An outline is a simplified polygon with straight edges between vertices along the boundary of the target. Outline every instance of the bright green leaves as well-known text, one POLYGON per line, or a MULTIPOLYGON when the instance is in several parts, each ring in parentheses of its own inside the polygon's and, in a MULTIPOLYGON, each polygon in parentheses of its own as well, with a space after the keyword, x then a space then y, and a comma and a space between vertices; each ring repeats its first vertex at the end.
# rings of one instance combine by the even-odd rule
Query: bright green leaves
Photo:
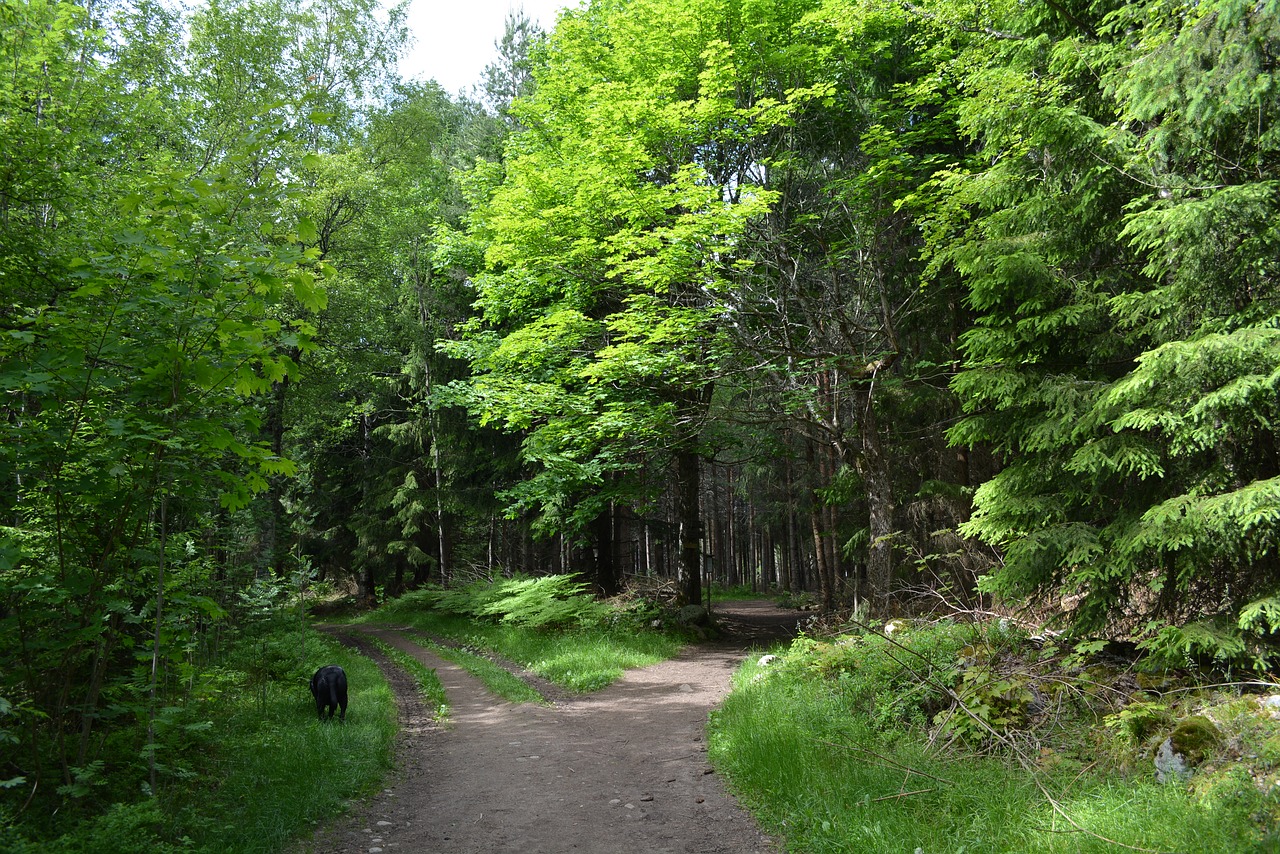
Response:
POLYGON ((512 493, 518 508, 541 507, 549 519, 576 526, 585 521, 572 504, 637 470, 644 459, 663 460, 673 447, 694 443, 707 388, 715 375, 721 299, 738 269, 740 247, 749 223, 765 214, 775 194, 750 183, 748 143, 790 121, 793 106, 744 94, 742 45, 725 28, 736 20, 736 4, 715 0, 643 0, 625 5, 599 4, 565 15, 543 55, 535 93, 512 109, 527 130, 510 141, 505 176, 473 216, 473 235, 486 241, 486 271, 474 279, 480 316, 465 342, 449 349, 469 356, 473 370, 469 406, 484 422, 527 431, 522 456, 537 467, 533 479, 512 493))
POLYGON ((289 277, 292 288, 292 293, 307 311, 316 312, 322 311, 327 305, 327 292, 314 273, 305 269, 293 270, 289 277))
POLYGON ((473 399, 471 406, 482 424, 500 423, 510 430, 528 429, 536 422, 590 408, 588 402, 574 397, 582 388, 582 371, 588 354, 594 346, 600 332, 600 325, 575 310, 561 309, 535 320, 505 336, 489 352, 473 357, 472 366, 480 374, 473 383, 473 399))
POLYGON ((317 240, 318 232, 316 225, 309 217, 304 217, 299 220, 297 228, 297 236, 300 241, 308 244, 313 243, 317 240))

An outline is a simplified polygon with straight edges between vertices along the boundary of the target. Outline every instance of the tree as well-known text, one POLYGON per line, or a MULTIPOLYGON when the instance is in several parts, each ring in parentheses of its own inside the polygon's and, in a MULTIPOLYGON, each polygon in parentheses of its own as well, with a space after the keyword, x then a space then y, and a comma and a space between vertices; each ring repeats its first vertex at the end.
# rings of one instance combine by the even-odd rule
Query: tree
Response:
POLYGON ((752 184, 748 142, 786 119, 788 108, 773 98, 739 100, 739 74, 745 64, 727 40, 742 12, 736 3, 643 2, 628 4, 601 3, 563 17, 537 71, 535 94, 515 107, 516 118, 526 128, 510 142, 505 176, 476 218, 476 232, 488 242, 487 270, 476 279, 481 317, 458 352, 469 357, 474 372, 471 405, 482 421, 526 432, 522 451, 537 473, 511 493, 516 511, 537 508, 545 528, 580 537, 613 501, 631 501, 660 485, 650 474, 671 467, 681 528, 683 597, 700 602, 700 462, 707 454, 701 438, 724 341, 722 303, 746 222, 765 211, 771 194, 752 184))
MULTIPOLYGON (((0 541, 0 633, 5 651, 0 689, 25 716, 23 755, 36 783, 54 775, 67 785, 104 744, 93 736, 109 706, 136 711, 154 725, 167 668, 182 666, 193 634, 227 605, 226 566, 213 559, 221 536, 218 507, 234 513, 293 466, 260 440, 261 419, 254 402, 298 369, 292 353, 305 352, 314 329, 308 315, 324 306, 323 280, 333 272, 301 244, 311 225, 291 213, 291 187, 279 174, 301 168, 301 155, 281 153, 289 129, 276 116, 236 117, 240 133, 187 124, 198 111, 186 95, 204 81, 188 78, 181 57, 152 47, 179 44, 174 16, 147 4, 125 11, 106 28, 72 4, 5 4, 2 49, 8 74, 1 89, 5 167, 0 186, 4 298, 0 355, 4 416, 0 421, 0 469, 7 485, 0 541), (286 299, 300 308, 286 320, 276 312, 286 299)), ((144 755, 155 790, 158 742, 149 731, 144 755)))
POLYGON ((753 263, 738 276, 730 300, 740 367, 738 395, 725 401, 723 417, 769 423, 787 439, 766 444, 775 478, 807 486, 795 502, 806 509, 817 578, 826 607, 835 605, 851 563, 853 597, 880 607, 898 585, 894 554, 905 548, 903 508, 916 502, 925 483, 957 477, 939 462, 943 441, 937 425, 954 403, 937 377, 953 359, 955 279, 939 275, 926 289, 918 218, 929 206, 928 182, 938 167, 964 158, 947 92, 951 47, 934 26, 895 6, 845 2, 777 4, 752 36, 759 57, 745 86, 757 98, 790 98, 800 105, 794 117, 753 141, 750 158, 776 198, 767 215, 749 225, 744 248, 753 263), (778 444, 795 460, 778 459, 778 444))
POLYGON ((521 10, 509 12, 505 20, 503 37, 494 43, 499 60, 486 66, 482 78, 485 101, 501 117, 510 124, 514 121, 510 106, 518 99, 530 95, 534 87, 533 67, 536 53, 546 42, 546 34, 521 10))
POLYGON ((988 588, 1012 599, 1029 594, 1081 597, 1070 618, 1080 630, 1123 630, 1145 638, 1154 649, 1227 653, 1231 633, 1274 626, 1276 494, 1274 407, 1275 167, 1274 12, 1252 3, 1219 2, 1170 6, 1152 3, 1010 11, 991 27, 1006 35, 971 63, 964 127, 984 148, 990 168, 951 175, 955 214, 971 203, 977 212, 961 240, 936 255, 959 268, 968 281, 978 326, 964 337, 968 367, 955 384, 971 415, 952 432, 958 443, 992 442, 1009 466, 979 490, 970 532, 1004 548, 1004 566, 988 580, 988 588), (1175 628, 1203 617, 1224 619, 1214 631, 1175 628))

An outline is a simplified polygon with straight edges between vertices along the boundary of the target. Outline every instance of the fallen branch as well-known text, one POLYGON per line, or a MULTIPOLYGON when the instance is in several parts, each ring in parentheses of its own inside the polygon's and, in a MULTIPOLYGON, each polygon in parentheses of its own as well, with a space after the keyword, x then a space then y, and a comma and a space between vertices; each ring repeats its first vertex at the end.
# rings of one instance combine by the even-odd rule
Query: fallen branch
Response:
POLYGON ((902 792, 896 794, 879 797, 871 800, 870 803, 902 798, 914 795, 933 792, 935 789, 920 789, 922 790, 917 790, 902 792))

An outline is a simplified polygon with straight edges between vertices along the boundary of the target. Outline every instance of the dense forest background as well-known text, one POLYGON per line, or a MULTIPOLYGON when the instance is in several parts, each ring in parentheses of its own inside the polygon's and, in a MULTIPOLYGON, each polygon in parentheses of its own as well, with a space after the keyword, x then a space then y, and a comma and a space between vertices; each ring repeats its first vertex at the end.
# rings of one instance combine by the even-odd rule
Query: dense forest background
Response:
POLYGON ((1280 615, 1280 397, 1280 128, 1280 5, 1273 1, 591 0, 566 11, 551 34, 514 15, 473 98, 393 73, 408 42, 403 9, 363 0, 222 0, 192 4, 0 0, 0 702, 1 786, 44 777, 71 786, 119 722, 161 719, 235 632, 303 587, 323 581, 372 603, 420 585, 520 573, 581 573, 605 596, 639 584, 700 604, 708 581, 812 593, 824 608, 995 610, 1090 637, 1126 638, 1155 653, 1267 668, 1280 615))

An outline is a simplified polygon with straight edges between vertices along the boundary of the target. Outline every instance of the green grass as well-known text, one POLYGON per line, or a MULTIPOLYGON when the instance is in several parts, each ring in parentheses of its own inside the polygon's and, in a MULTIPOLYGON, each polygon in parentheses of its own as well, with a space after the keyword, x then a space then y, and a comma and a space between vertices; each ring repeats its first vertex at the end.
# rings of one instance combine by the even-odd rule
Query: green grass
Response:
POLYGON ((448 717, 448 704, 445 690, 433 668, 429 668, 412 656, 378 638, 371 636, 367 639, 383 652, 395 664, 413 676, 419 692, 427 706, 433 710, 434 717, 439 721, 448 717))
POLYGON ((205 784, 186 793, 177 813, 182 830, 200 851, 275 852, 305 829, 342 811, 346 801, 375 789, 390 768, 397 716, 393 694, 375 663, 323 637, 308 638, 308 658, 318 663, 340 664, 348 673, 350 703, 345 724, 316 721, 314 702, 306 686, 277 686, 270 692, 265 715, 251 704, 239 703, 234 713, 224 720, 214 760, 200 777, 205 784))
POLYGON ((140 769, 134 787, 106 792, 114 802, 94 817, 84 816, 79 824, 63 823, 63 834, 58 840, 24 840, 16 827, 0 848, 15 852, 57 851, 72 854, 169 854, 173 852, 276 852, 320 822, 340 814, 348 801, 376 789, 390 767, 397 720, 393 695, 376 664, 325 636, 308 633, 304 647, 292 641, 296 657, 289 674, 253 687, 236 671, 210 672, 183 710, 182 725, 168 736, 159 755, 163 771, 157 797, 149 798, 138 791, 146 769, 140 769), (306 680, 320 664, 340 664, 348 673, 350 702, 345 722, 319 722, 306 680))
POLYGON ((507 657, 520 662, 533 672, 575 693, 586 693, 602 689, 620 678, 626 670, 658 663, 676 655, 682 646, 680 642, 657 633, 626 632, 618 629, 584 628, 558 635, 522 631, 501 626, 496 632, 488 634, 497 650, 507 657))
POLYGON ((1119 850, 1111 841, 1158 851, 1235 852, 1259 850, 1252 817, 1266 812, 1267 800, 1244 775, 1226 773, 1190 794, 1186 785, 1159 785, 1141 775, 1128 778, 1089 770, 1083 762, 1061 761, 1053 768, 1040 768, 1034 778, 1013 760, 937 750, 926 745, 923 733, 904 730, 886 732, 848 704, 836 681, 818 677, 810 668, 789 663, 762 671, 753 660, 737 674, 734 691, 712 718, 709 754, 739 796, 770 830, 785 838, 789 851, 823 854, 838 852, 1113 852, 1119 850), (1037 784, 1038 779, 1079 829, 1056 813, 1037 784))
POLYGON ((409 595, 370 615, 370 620, 407 624, 429 635, 478 649, 490 650, 575 693, 584 693, 598 690, 614 682, 628 669, 656 663, 675 656, 683 645, 678 639, 625 622, 615 625, 583 626, 561 630, 534 629, 526 626, 474 621, 468 618, 432 610, 409 595))
POLYGON ((725 601, 744 601, 776 598, 779 594, 777 590, 767 589, 754 589, 748 584, 743 583, 728 586, 717 584, 705 591, 712 603, 713 608, 715 603, 725 601))
POLYGON ((518 677, 488 658, 466 650, 442 645, 422 637, 411 637, 411 640, 442 658, 456 664, 482 682, 490 692, 508 701, 516 703, 544 703, 548 702, 539 692, 518 677))

